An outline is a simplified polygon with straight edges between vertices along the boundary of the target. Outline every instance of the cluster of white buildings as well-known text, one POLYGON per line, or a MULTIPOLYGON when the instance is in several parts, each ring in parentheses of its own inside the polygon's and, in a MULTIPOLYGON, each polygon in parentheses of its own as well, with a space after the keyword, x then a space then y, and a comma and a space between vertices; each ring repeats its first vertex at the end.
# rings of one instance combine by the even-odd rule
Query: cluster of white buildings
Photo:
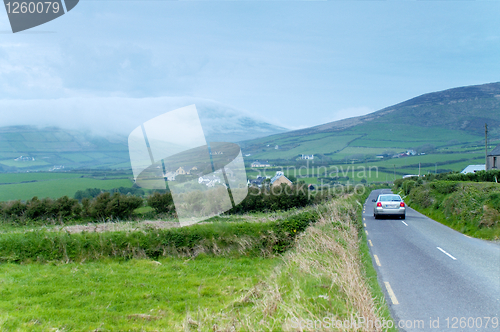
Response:
POLYGON ((24 156, 20 156, 20 157, 13 159, 16 161, 35 161, 35 158, 33 157, 24 156))

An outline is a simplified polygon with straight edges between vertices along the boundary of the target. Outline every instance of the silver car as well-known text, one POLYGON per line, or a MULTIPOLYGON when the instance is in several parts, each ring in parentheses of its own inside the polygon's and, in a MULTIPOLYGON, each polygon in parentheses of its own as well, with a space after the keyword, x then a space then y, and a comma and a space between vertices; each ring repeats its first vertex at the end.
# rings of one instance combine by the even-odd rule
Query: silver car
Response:
POLYGON ((406 206, 403 200, 400 195, 394 194, 382 194, 378 196, 378 198, 371 201, 375 202, 374 207, 374 216, 376 220, 381 216, 398 216, 402 219, 405 219, 406 215, 406 206))

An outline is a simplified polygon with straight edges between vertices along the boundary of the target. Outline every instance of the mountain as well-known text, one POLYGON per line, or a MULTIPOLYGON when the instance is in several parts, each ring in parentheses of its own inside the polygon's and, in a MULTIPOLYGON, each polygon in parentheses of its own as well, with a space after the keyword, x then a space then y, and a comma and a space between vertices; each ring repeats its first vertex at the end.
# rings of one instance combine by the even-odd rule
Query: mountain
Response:
MULTIPOLYGON (((128 103, 132 111, 128 114, 122 110, 122 116, 113 123, 96 113, 79 120, 59 122, 62 126, 67 124, 70 128, 52 126, 42 127, 31 125, 21 125, 0 127, 0 172, 10 172, 32 170, 47 170, 57 168, 71 169, 78 168, 130 168, 128 149, 128 133, 136 126, 158 114, 158 109, 165 107, 166 101, 157 99, 143 103, 157 111, 145 115, 141 113, 139 119, 135 109, 139 109, 140 101, 130 99, 128 103)), ((207 141, 212 142, 220 141, 235 142, 266 136, 287 131, 287 129, 256 119, 245 113, 215 102, 203 100, 194 100, 207 141)), ((44 110, 47 118, 54 117, 53 113, 67 116, 68 112, 56 111, 60 104, 58 101, 38 101, 34 103, 27 101, 17 108, 44 110)), ((88 114, 83 111, 94 107, 88 102, 65 101, 64 108, 78 107, 78 114, 88 114)), ((30 123, 43 122, 44 119, 18 116, 19 121, 30 123)), ((175 100, 180 105, 184 106, 193 100, 175 100)), ((55 117, 44 123, 59 123, 55 117)), ((174 107, 172 101, 168 100, 169 107, 174 107)), ((122 102, 122 108, 127 103, 122 102)))
POLYGON ((287 132, 288 129, 268 123, 262 120, 257 119, 245 113, 224 105, 213 103, 198 103, 196 105, 200 119, 206 138, 208 142, 236 142, 268 136, 275 134, 287 132))
POLYGON ((487 84, 457 88, 425 94, 367 115, 345 119, 313 127, 289 132, 260 139, 246 141, 241 144, 247 159, 282 159, 295 160, 303 154, 315 154, 326 159, 334 160, 374 158, 378 154, 403 152, 407 149, 414 149, 424 153, 443 148, 460 149, 484 144, 484 124, 488 124, 491 139, 500 139, 500 82, 487 84))
MULTIPOLYGON (((0 172, 28 170, 47 170, 59 165, 67 168, 130 168, 126 137, 135 127, 166 111, 191 104, 196 104, 207 141, 219 141, 240 142, 246 161, 263 160, 274 160, 276 164, 286 165, 294 162, 303 155, 315 155, 314 163, 318 160, 333 164, 383 159, 412 150, 419 154, 425 154, 426 158, 417 159, 434 167, 434 164, 456 162, 452 169, 457 170, 465 164, 484 163, 484 124, 488 123, 490 143, 500 142, 500 82, 481 85, 463 87, 425 94, 364 116, 350 118, 300 130, 289 131, 222 104, 207 100, 158 98, 140 99, 127 98, 115 99, 104 98, 96 100, 26 101, 16 104, 0 104, 3 109, 9 109, 13 112, 3 116, 2 123, 20 121, 28 125, 0 127, 0 172), (110 117, 103 109, 121 110, 120 117, 110 117), (72 109, 76 117, 68 121, 68 109, 72 109), (14 160, 22 156, 30 157, 36 160, 14 160), (23 114, 23 109, 37 109, 32 112, 23 114), (9 121, 9 114, 15 114, 9 121), (58 126, 48 126, 51 122, 58 126)), ((392 161, 384 167, 394 167, 392 161)))

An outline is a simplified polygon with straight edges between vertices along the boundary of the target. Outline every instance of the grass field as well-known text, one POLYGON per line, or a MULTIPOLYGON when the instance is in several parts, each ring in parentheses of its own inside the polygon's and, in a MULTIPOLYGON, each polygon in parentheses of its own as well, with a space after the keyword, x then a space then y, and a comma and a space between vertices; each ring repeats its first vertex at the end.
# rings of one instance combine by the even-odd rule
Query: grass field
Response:
MULTIPOLYGON (((358 230, 361 220, 361 210, 354 197, 333 200, 322 207, 325 217, 298 237, 295 246, 281 256, 268 258, 235 256, 230 258, 201 255, 182 258, 163 257, 156 260, 142 259, 120 260, 103 259, 91 262, 4 264, 0 264, 0 330, 59 331, 150 331, 298 331, 297 324, 307 331, 307 320, 318 321, 328 317, 328 322, 343 321, 357 315, 371 321, 387 321, 391 319, 375 274, 364 237, 360 245, 358 230)), ((367 331, 382 331, 381 328, 364 326, 356 330, 367 331)), ((332 330, 327 327, 318 330, 332 330)))
POLYGON ((53 172, 38 172, 32 173, 34 172, 26 173, 6 173, 0 174, 0 183, 18 183, 26 181, 38 181, 49 180, 64 179, 77 178, 82 176, 82 173, 73 173, 69 172, 65 173, 53 172))
MULTIPOLYGON (((468 132, 435 127, 421 127, 409 124, 395 126, 390 123, 371 123, 361 124, 349 129, 314 134, 309 132, 305 134, 300 132, 296 134, 286 133, 242 143, 244 154, 250 154, 245 160, 250 161, 262 159, 274 163, 295 162, 298 156, 302 154, 314 154, 317 158, 332 164, 345 163, 368 160, 370 165, 381 166, 405 166, 409 163, 450 163, 461 159, 474 160, 484 155, 484 137, 468 132), (419 152, 426 152, 426 155, 415 157, 376 161, 375 156, 379 154, 395 154, 405 152, 409 149, 415 149, 419 152), (275 145, 280 145, 279 150, 274 149, 275 145)), ((499 142, 494 137, 490 142, 492 148, 499 142)), ((457 168, 450 168, 455 171, 462 170, 457 168)))
POLYGON ((262 144, 262 148, 254 152, 251 158, 258 159, 276 159, 280 158, 285 159, 295 158, 297 155, 306 154, 328 153, 342 149, 351 141, 361 136, 357 135, 332 135, 318 134, 311 137, 308 136, 306 140, 298 138, 290 138, 273 140, 271 144, 262 144), (277 144, 280 149, 274 149, 277 144))
POLYGON ((240 258, 198 257, 192 260, 168 258, 161 259, 157 262, 149 260, 113 261, 103 261, 80 264, 74 263, 59 265, 49 265, 31 264, 27 265, 3 264, 0 269, 0 327, 4 330, 19 330, 44 331, 55 329, 68 331, 77 330, 92 331, 158 329, 165 331, 179 331, 187 316, 190 315, 196 318, 198 311, 208 309, 210 313, 215 314, 233 301, 244 295, 264 278, 277 263, 277 259, 251 258, 240 258))
POLYGON ((116 179, 102 180, 86 178, 55 178, 57 179, 26 183, 6 184, 0 185, 0 201, 17 200, 15 199, 28 200, 35 196, 42 198, 46 197, 57 198, 64 196, 73 197, 76 191, 88 188, 97 188, 106 190, 121 187, 131 187, 133 184, 131 180, 127 179, 116 179))
MULTIPOLYGON (((418 174, 419 170, 419 163, 421 164, 420 171, 422 175, 430 173, 456 171, 461 171, 467 166, 473 164, 480 164, 484 163, 484 151, 476 152, 421 155, 401 158, 393 158, 379 161, 357 162, 338 163, 324 167, 325 166, 316 166, 315 162, 311 161, 305 166, 284 166, 283 170, 287 176, 291 175, 309 184, 321 183, 316 178, 323 177, 326 170, 327 177, 349 177, 350 183, 354 182, 359 183, 363 178, 370 182, 382 182, 393 181, 405 175, 412 174, 418 174)), ((257 169, 248 168, 247 171, 248 178, 255 178, 258 176, 273 176, 277 170, 257 169)), ((341 183, 346 181, 341 179, 341 183)))
POLYGON ((6 127, 0 128, 0 171, 5 170, 11 172, 28 169, 46 171, 55 165, 64 165, 66 169, 85 167, 106 167, 128 162, 129 158, 126 138, 122 137, 108 138, 97 137, 84 133, 53 128, 38 129, 33 127, 21 126, 19 127, 6 127), (35 157, 36 161, 28 162, 17 162, 13 160, 21 155, 35 157))

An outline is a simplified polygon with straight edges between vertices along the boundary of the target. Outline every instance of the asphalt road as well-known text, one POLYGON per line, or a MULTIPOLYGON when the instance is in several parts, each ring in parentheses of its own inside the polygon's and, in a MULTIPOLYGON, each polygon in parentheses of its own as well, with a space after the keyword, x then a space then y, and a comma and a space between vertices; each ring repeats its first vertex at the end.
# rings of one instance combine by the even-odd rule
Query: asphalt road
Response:
POLYGON ((500 331, 500 244, 468 237, 437 222, 409 208, 407 210, 406 220, 394 219, 374 219, 373 214, 373 200, 382 192, 390 194, 390 190, 374 190, 364 205, 363 219, 374 266, 377 270, 379 282, 383 289, 394 320, 401 331, 500 331))

